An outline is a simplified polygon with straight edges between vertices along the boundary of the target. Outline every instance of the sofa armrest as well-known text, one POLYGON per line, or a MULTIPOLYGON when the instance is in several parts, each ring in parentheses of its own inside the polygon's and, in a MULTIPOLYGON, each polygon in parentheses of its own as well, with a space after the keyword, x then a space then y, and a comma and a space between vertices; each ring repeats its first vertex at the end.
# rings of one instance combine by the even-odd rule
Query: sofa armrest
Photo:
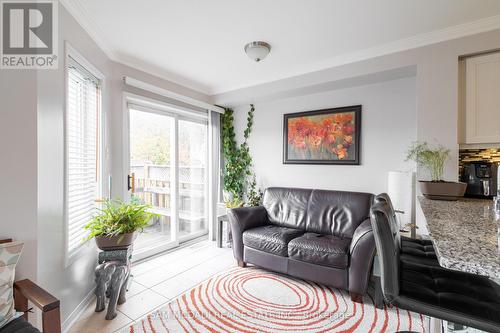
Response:
POLYGON ((349 283, 349 291, 354 294, 363 295, 366 291, 371 272, 375 250, 375 243, 371 223, 369 218, 367 218, 356 228, 351 242, 350 249, 349 283))
POLYGON ((24 317, 27 319, 28 301, 41 310, 42 314, 42 324, 44 333, 61 333, 60 312, 60 301, 56 298, 30 280, 24 279, 14 283, 14 292, 15 306, 16 310, 25 313, 24 317))
POLYGON ((230 223, 232 235, 233 249, 234 256, 236 260, 243 262, 243 246, 242 235, 245 230, 265 225, 269 223, 267 212, 263 206, 259 206, 255 207, 244 207, 231 209, 228 213, 228 218, 230 223))

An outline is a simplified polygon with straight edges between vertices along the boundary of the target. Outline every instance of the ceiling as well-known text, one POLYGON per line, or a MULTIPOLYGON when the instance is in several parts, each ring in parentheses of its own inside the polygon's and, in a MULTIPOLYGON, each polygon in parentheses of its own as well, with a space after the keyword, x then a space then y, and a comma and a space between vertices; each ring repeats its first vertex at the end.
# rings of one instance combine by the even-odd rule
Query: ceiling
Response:
POLYGON ((496 0, 257 0, 250 1, 226 0, 197 1, 193 0, 64 0, 64 4, 111 58, 208 94, 216 94, 298 75, 369 57, 427 44, 476 32, 500 27, 500 1, 496 0), (247 42, 261 40, 271 43, 272 49, 270 55, 260 63, 253 62, 244 54, 243 47, 247 42))

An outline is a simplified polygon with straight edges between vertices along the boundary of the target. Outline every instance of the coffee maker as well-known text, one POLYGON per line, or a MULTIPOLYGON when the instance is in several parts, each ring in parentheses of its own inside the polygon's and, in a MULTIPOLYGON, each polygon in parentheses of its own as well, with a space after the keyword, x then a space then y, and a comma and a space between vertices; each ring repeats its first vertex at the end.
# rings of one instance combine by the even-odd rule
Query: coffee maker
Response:
POLYGON ((469 197, 490 198, 497 195, 497 192, 499 188, 498 163, 478 161, 473 162, 468 162, 464 163, 461 177, 461 181, 468 184, 465 195, 469 197))

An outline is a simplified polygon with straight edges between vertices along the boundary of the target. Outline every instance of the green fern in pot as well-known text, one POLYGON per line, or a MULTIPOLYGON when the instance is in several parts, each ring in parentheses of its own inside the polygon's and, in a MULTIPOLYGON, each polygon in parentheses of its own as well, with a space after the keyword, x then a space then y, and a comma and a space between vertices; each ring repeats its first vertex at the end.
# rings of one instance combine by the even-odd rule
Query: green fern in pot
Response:
POLYGON ((141 232, 149 223, 152 218, 159 215, 151 213, 147 210, 152 206, 142 204, 134 200, 128 203, 118 200, 106 200, 104 204, 103 208, 99 210, 99 213, 88 223, 83 227, 90 232, 86 239, 87 240, 94 238, 99 248, 103 250, 128 248, 133 242, 137 236, 137 232, 141 232))
POLYGON ((413 160, 421 167, 425 169, 430 173, 431 181, 419 181, 420 189, 423 195, 429 199, 440 200, 456 200, 464 195, 467 183, 443 181, 443 177, 445 164, 449 157, 451 150, 441 145, 439 145, 433 148, 426 143, 428 142, 414 142, 407 152, 406 160, 413 160))

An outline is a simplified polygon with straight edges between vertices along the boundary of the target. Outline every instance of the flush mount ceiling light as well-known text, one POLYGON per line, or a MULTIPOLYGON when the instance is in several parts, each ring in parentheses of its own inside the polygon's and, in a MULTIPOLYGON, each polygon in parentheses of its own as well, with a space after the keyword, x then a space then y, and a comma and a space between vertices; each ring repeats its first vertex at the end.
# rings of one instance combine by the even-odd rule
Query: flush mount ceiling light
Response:
POLYGON ((269 54, 271 48, 270 44, 267 43, 262 41, 255 41, 245 45, 244 49, 247 55, 253 60, 257 62, 261 61, 263 59, 269 54))

